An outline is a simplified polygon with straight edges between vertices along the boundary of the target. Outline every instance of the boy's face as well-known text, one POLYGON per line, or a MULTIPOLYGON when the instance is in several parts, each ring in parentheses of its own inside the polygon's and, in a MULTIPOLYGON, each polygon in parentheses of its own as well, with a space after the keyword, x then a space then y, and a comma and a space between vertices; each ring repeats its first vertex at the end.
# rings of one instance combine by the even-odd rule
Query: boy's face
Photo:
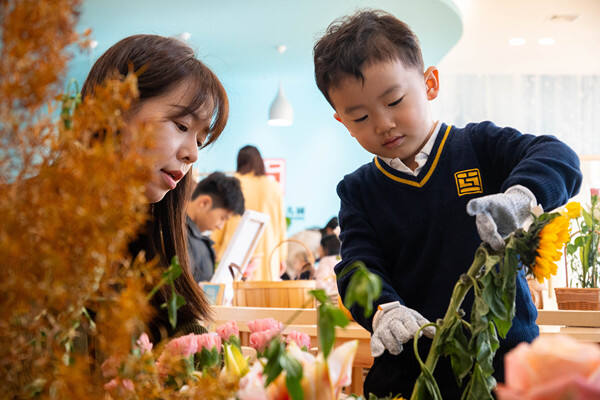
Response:
POLYGON ((410 167, 414 162, 414 157, 426 142, 433 124, 430 114, 428 101, 438 96, 438 75, 436 67, 430 67, 424 74, 413 67, 406 67, 400 60, 373 63, 366 66, 361 71, 364 77, 364 82, 352 76, 347 76, 336 86, 328 91, 336 112, 333 117, 344 124, 352 136, 369 152, 387 158, 399 158, 410 167))
POLYGON ((224 208, 218 207, 213 208, 212 198, 207 195, 200 195, 187 206, 193 210, 190 214, 191 218, 201 231, 213 230, 222 228, 227 220, 233 215, 233 212, 224 208))

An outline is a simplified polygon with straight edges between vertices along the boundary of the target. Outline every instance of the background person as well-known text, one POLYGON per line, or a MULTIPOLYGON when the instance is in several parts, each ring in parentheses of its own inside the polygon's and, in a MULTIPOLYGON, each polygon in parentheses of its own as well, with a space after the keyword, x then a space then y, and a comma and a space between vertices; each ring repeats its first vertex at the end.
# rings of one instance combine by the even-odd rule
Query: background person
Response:
POLYGON ((199 182, 194 189, 191 202, 187 206, 186 222, 188 243, 188 251, 191 271, 195 282, 209 281, 214 273, 215 261, 215 254, 210 237, 204 232, 221 229, 227 220, 233 215, 242 215, 244 211, 244 199, 239 180, 234 177, 229 177, 220 172, 214 172, 199 182))
MULTIPOLYGON (((237 171, 235 176, 240 182, 245 201, 245 208, 267 214, 270 219, 266 225, 263 233, 257 244, 256 248, 246 272, 249 280, 262 280, 271 281, 280 279, 280 272, 286 256, 286 244, 281 244, 286 238, 286 223, 283 208, 283 195, 278 183, 266 175, 263 158, 256 147, 248 145, 240 148, 237 158, 237 171)), ((239 223, 240 218, 234 216, 225 223, 223 228, 213 232, 212 237, 217 255, 217 260, 220 260, 239 223)))

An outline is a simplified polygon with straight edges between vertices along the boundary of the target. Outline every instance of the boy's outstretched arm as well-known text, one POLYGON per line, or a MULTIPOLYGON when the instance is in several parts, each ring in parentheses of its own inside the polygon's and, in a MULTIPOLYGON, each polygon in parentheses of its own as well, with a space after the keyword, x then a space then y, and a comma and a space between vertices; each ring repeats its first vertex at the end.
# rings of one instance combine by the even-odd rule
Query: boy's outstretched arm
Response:
POLYGON ((511 232, 524 226, 530 218, 531 208, 539 202, 545 210, 551 210, 564 204, 579 191, 582 178, 577 155, 568 146, 552 136, 538 136, 523 134, 511 128, 500 128, 489 122, 473 125, 471 137, 481 163, 488 170, 500 172, 502 193, 488 195, 471 200, 467 206, 467 212, 476 217, 476 224, 481 239, 497 250, 504 246, 504 240, 511 232))

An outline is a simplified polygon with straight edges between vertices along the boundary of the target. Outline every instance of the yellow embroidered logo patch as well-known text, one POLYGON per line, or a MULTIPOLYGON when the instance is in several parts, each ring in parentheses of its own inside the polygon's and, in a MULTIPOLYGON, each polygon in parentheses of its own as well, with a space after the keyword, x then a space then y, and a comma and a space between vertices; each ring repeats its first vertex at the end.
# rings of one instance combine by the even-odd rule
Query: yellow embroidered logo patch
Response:
POLYGON ((455 178, 457 190, 459 196, 478 193, 483 193, 483 189, 481 181, 480 171, 477 169, 471 169, 467 170, 461 171, 455 173, 455 178))

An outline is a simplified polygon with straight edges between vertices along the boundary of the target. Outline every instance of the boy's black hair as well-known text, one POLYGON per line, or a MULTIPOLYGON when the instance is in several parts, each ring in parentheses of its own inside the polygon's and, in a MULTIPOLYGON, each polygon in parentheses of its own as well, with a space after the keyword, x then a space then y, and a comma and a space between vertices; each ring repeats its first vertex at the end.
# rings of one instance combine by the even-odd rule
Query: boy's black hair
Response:
POLYGON ((324 251, 325 256, 338 255, 340 252, 341 243, 338 237, 334 234, 330 234, 325 236, 321 239, 320 244, 324 251))
POLYGON ((421 50, 417 36, 406 24, 390 14, 380 10, 362 10, 350 16, 339 18, 331 23, 322 38, 318 40, 313 50, 316 84, 329 103, 333 106, 329 94, 329 90, 339 84, 344 76, 352 76, 365 81, 361 69, 366 65, 376 62, 398 60, 408 67, 413 67, 423 71, 424 65, 421 50))
POLYGON ((212 200, 212 208, 223 208, 232 212, 238 215, 243 215, 245 208, 244 199, 239 180, 234 177, 230 177, 220 172, 214 172, 199 182, 196 186, 192 194, 192 200, 196 199, 200 194, 209 195, 212 200))

